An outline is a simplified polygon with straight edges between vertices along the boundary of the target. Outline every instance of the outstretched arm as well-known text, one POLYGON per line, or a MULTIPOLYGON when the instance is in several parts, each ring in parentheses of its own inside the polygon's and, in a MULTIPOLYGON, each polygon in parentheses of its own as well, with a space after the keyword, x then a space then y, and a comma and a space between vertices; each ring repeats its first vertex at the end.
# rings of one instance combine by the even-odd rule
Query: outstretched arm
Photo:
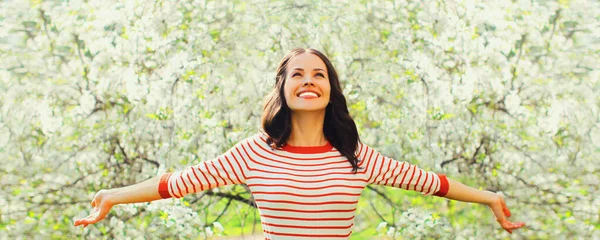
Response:
POLYGON ((100 190, 94 197, 91 203, 93 210, 86 218, 75 220, 74 225, 76 226, 83 225, 84 227, 90 224, 93 224, 103 219, 114 205, 131 203, 148 202, 161 199, 158 189, 159 183, 161 176, 157 176, 143 182, 133 185, 120 188, 105 190, 100 190))
POLYGON ((365 172, 369 178, 369 184, 374 184, 390 186, 401 188, 407 190, 418 191, 428 195, 432 194, 438 196, 461 201, 486 204, 493 212, 497 220, 506 231, 512 234, 512 230, 525 226, 524 222, 510 222, 506 218, 511 216, 510 212, 506 206, 504 199, 499 195, 491 192, 478 190, 464 185, 459 182, 449 179, 443 174, 436 174, 432 172, 428 172, 418 167, 407 162, 399 161, 381 155, 375 150, 364 144, 359 143, 358 156, 362 161, 359 165, 366 167, 365 172))
POLYGON ((511 216, 511 214, 502 196, 489 191, 478 190, 451 179, 448 178, 449 188, 447 194, 443 197, 450 199, 467 202, 479 203, 487 205, 493 213, 498 221, 505 230, 512 234, 512 230, 525 226, 525 222, 511 222, 506 219, 511 216))
POLYGON ((249 157, 243 152, 246 143, 259 135, 255 135, 240 142, 221 155, 211 160, 201 162, 195 165, 188 167, 181 171, 165 173, 137 184, 116 189, 100 190, 94 197, 91 203, 93 210, 90 215, 82 219, 75 220, 74 225, 76 226, 81 225, 86 226, 97 222, 103 219, 114 205, 123 204, 145 202, 168 198, 180 198, 187 194, 194 193, 217 187, 233 184, 245 183, 246 173, 247 172, 246 161, 249 157))

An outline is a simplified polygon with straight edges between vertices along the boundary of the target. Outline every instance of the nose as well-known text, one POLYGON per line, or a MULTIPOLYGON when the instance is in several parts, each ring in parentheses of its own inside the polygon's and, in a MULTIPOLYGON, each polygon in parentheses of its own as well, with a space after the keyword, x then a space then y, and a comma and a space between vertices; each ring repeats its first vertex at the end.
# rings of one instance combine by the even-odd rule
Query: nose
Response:
POLYGON ((305 77, 302 83, 302 86, 305 86, 311 84, 309 85, 314 85, 312 78, 310 76, 306 76, 308 77, 305 77))

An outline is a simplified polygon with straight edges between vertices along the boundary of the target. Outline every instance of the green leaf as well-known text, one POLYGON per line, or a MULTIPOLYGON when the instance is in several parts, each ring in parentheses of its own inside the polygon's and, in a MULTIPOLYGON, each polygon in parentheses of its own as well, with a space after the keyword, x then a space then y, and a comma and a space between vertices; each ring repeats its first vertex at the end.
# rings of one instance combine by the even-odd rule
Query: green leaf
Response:
POLYGON ((159 120, 159 116, 156 114, 151 113, 149 114, 144 115, 147 117, 155 120, 159 120))
POLYGON ((391 32, 387 30, 383 30, 381 31, 380 32, 380 33, 382 41, 385 41, 383 42, 387 41, 388 37, 391 33, 391 32))
POLYGON ((167 220, 168 218, 168 213, 164 211, 160 211, 160 218, 164 220, 167 220))
POLYGON ((443 120, 452 118, 452 117, 456 115, 451 113, 446 113, 444 114, 443 114, 439 120, 443 120))
POLYGON ((468 106, 468 110, 469 110, 474 114, 478 113, 477 112, 478 106, 477 104, 469 104, 468 106))
POLYGON ((216 29, 215 30, 211 30, 209 33, 211 36, 213 40, 214 41, 218 41, 220 36, 220 30, 216 29))

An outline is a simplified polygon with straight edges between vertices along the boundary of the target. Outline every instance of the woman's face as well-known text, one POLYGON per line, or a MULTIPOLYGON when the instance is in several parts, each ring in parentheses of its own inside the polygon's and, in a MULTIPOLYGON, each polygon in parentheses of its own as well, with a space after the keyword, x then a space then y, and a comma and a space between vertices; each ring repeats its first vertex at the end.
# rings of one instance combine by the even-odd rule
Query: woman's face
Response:
POLYGON ((326 108, 330 99, 330 84, 325 63, 316 55, 308 53, 303 53, 290 59, 288 63, 286 79, 284 86, 284 94, 288 107, 293 111, 309 111, 322 110, 326 108))

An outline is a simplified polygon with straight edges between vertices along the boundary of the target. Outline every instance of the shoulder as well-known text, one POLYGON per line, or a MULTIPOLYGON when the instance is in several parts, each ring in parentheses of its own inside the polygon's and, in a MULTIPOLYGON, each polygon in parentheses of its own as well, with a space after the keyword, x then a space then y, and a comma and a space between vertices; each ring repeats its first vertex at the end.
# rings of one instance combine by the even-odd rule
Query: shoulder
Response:
POLYGON ((238 144, 253 144, 259 143, 263 141, 266 141, 267 138, 264 133, 259 132, 246 136, 245 138, 241 138, 241 140, 239 140, 238 144))
POLYGON ((359 141, 355 152, 356 156, 360 159, 367 159, 373 157, 377 157, 381 156, 385 158, 387 156, 383 156, 384 153, 378 150, 377 148, 363 142, 359 141))
POLYGON ((356 151, 357 156, 358 155, 366 153, 364 152, 367 151, 371 151, 372 149, 369 145, 364 143, 365 142, 359 141, 358 140, 356 151))
POLYGON ((257 147, 263 149, 270 147, 267 143, 268 135, 262 132, 257 132, 241 140, 238 144, 239 145, 243 144, 244 145, 251 147, 257 147))

